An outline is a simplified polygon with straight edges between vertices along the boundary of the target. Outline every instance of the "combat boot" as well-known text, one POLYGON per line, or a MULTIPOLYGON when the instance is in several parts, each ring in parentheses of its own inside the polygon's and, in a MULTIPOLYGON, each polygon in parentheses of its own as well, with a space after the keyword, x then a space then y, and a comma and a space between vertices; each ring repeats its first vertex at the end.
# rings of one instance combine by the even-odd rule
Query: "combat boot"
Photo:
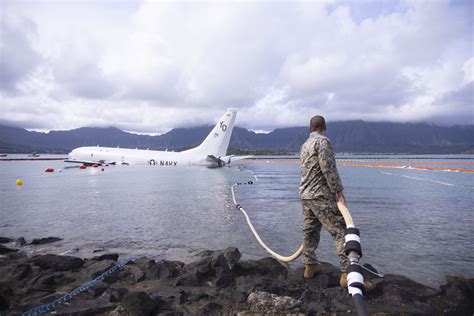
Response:
POLYGON ((304 276, 304 278, 309 279, 313 278, 316 273, 322 271, 322 269, 321 264, 317 263, 315 264, 311 264, 305 265, 304 276))
MULTIPOLYGON (((368 292, 372 291, 374 288, 375 287, 373 283, 368 280, 364 280, 364 283, 365 291, 368 292)), ((342 273, 340 279, 340 285, 345 288, 347 288, 348 281, 347 280, 347 273, 342 273)))

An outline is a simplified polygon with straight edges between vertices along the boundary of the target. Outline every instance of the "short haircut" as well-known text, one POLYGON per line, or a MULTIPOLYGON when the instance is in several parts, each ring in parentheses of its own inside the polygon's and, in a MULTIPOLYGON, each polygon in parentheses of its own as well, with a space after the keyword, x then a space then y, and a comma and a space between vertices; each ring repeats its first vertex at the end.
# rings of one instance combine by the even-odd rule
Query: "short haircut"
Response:
POLYGON ((313 117, 312 117, 310 121, 310 131, 314 131, 321 130, 325 131, 326 129, 326 125, 324 117, 318 115, 313 117))

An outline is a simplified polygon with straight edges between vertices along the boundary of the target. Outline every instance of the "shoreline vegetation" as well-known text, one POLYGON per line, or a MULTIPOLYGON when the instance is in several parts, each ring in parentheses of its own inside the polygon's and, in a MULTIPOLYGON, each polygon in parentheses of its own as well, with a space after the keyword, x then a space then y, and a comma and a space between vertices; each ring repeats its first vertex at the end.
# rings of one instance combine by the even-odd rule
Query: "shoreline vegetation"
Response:
MULTIPOLYGON (((323 263, 323 271, 313 279, 307 280, 303 279, 303 268, 292 269, 269 257, 258 260, 241 260, 241 254, 237 248, 230 247, 223 250, 207 250, 199 254, 197 260, 187 264, 177 261, 163 260, 157 261, 142 257, 111 274, 101 283, 74 297, 66 304, 58 306, 55 315, 261 315, 265 314, 280 315, 325 315, 354 314, 354 306, 346 290, 339 286, 339 270, 328 263, 323 263)), ((0 236, 0 315, 17 315, 30 309, 53 301, 58 298, 95 278, 115 265, 120 255, 101 250, 96 257, 85 259, 76 257, 50 254, 27 256, 22 248, 29 243, 23 238, 15 239, 0 236)), ((399 275, 388 274, 382 279, 372 279, 376 287, 365 298, 370 315, 472 315, 474 311, 474 280, 458 276, 448 276, 446 284, 437 289, 426 286, 399 275)), ((38 246, 62 240, 56 236, 34 240, 28 244, 38 246)))

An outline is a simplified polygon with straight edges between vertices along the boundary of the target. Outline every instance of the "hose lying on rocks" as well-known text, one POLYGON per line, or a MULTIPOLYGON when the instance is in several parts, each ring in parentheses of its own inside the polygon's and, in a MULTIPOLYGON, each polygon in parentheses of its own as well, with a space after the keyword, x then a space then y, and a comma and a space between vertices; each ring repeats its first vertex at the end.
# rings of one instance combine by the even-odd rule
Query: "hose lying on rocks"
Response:
POLYGON ((51 312, 61 305, 65 304, 69 301, 75 296, 84 292, 100 283, 104 281, 105 278, 120 269, 124 266, 130 262, 133 262, 137 259, 134 257, 129 257, 129 258, 122 260, 118 262, 113 266, 94 279, 77 288, 55 300, 51 302, 31 309, 23 313, 22 316, 32 316, 44 313, 51 312))

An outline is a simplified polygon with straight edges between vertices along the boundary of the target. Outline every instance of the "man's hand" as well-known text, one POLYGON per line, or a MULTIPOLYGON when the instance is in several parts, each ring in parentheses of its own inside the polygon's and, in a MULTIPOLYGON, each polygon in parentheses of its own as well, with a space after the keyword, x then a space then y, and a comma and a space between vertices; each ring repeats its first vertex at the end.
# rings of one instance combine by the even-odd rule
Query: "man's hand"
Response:
POLYGON ((341 191, 336 193, 336 197, 338 204, 339 202, 342 203, 344 205, 346 205, 345 197, 343 191, 341 191))

